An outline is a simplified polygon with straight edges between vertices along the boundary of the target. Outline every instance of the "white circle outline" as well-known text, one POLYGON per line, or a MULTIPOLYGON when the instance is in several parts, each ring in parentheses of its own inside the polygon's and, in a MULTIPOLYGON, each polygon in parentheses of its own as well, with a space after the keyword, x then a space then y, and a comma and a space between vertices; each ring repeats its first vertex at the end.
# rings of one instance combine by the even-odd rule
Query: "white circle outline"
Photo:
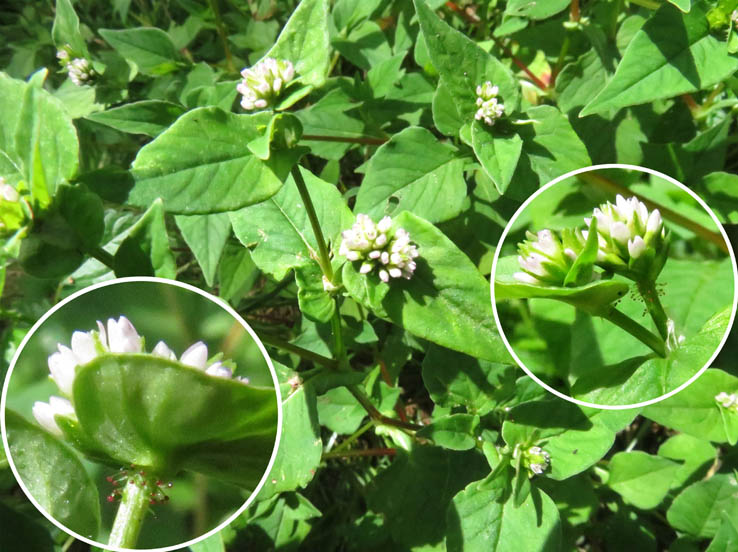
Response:
POLYGON ((142 276, 117 278, 91 285, 70 295, 52 307, 33 325, 21 342, 10 364, 3 386, 0 402, 0 425, 4 450, 12 471, 22 490, 37 509, 51 522, 61 530, 79 540, 96 547, 115 552, 147 551, 152 552, 169 552, 191 546, 221 531, 239 516, 254 500, 264 485, 275 461, 280 442, 283 422, 282 399, 279 384, 274 366, 262 342, 247 322, 229 305, 225 301, 189 284, 168 279, 142 276), (118 284, 133 282, 151 282, 176 286, 196 293, 218 305, 231 315, 247 332, 256 343, 268 366, 274 386, 277 400, 277 432, 271 457, 260 481, 241 507, 221 524, 202 535, 186 542, 159 548, 142 549, 136 548, 117 548, 89 539, 69 529, 52 517, 35 499, 27 489, 14 464, 7 439, 5 412, 6 408, 7 393, 12 372, 26 344, 41 325, 55 312, 78 297, 99 288, 118 284))
POLYGON ((738 305, 738 269, 734 252, 730 241, 722 225, 710 208, 696 193, 672 177, 653 169, 636 165, 612 163, 594 165, 574 170, 554 179, 532 194, 517 210, 504 229, 497 246, 493 260, 490 282, 491 300, 494 318, 501 338, 508 351, 518 365, 539 385, 557 397, 582 406, 607 410, 624 410, 644 407, 664 400, 683 390, 692 383, 707 370, 722 349, 730 333, 735 318, 738 305), (733 270, 733 302, 731 316, 725 332, 721 341, 714 353, 705 365, 687 381, 675 389, 659 397, 628 405, 602 405, 581 400, 564 394, 548 385, 531 372, 522 362, 509 343, 502 327, 496 305, 494 288, 496 268, 502 246, 512 226, 528 205, 541 193, 563 180, 579 174, 604 169, 620 169, 641 171, 658 177, 684 190, 691 196, 705 209, 719 229, 728 250, 733 270))

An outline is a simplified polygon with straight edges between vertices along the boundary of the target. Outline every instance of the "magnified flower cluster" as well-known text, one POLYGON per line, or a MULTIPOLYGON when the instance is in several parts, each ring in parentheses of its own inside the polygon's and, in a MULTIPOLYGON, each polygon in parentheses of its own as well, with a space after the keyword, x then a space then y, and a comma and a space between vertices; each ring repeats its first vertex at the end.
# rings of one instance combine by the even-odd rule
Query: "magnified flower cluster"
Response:
MULTIPOLYGON (((654 282, 666 262, 669 243, 661 215, 657 208, 650 212, 645 204, 634 197, 626 198, 617 194, 615 204, 608 202, 594 209, 591 217, 584 218, 588 229, 564 229, 559 236, 550 230, 541 230, 537 234, 527 233, 527 239, 518 245, 519 254, 518 261, 522 271, 514 274, 515 279, 527 284, 561 286, 574 262, 586 243, 593 219, 596 219, 598 246, 596 265, 610 272, 618 273, 636 281, 648 280, 654 282)), ((592 278, 597 278, 597 274, 593 273, 592 278)))
POLYGON ((350 261, 362 261, 359 271, 363 274, 369 274, 377 267, 379 277, 384 282, 388 282, 392 278, 402 277, 409 280, 416 268, 415 260, 419 255, 417 247, 411 243, 410 237, 407 231, 401 228, 393 229, 391 217, 386 216, 375 224, 367 214, 358 214, 354 226, 342 233, 342 240, 339 250, 339 254, 344 256, 350 261))
POLYGON ((715 398, 716 402, 722 407, 735 413, 738 413, 738 394, 732 393, 720 392, 715 398))
POLYGON ((476 87, 476 92, 477 98, 476 103, 478 109, 475 115, 475 120, 481 120, 486 124, 490 126, 494 125, 496 120, 504 115, 505 106, 498 101, 499 87, 493 84, 489 81, 486 82, 476 87))
POLYGON ((253 67, 244 69, 241 73, 243 80, 237 87, 238 92, 242 95, 241 106, 246 110, 264 109, 273 105, 280 94, 295 76, 294 64, 287 60, 279 60, 269 57, 262 60, 253 67))
MULTIPOLYGON (((62 437, 62 432, 55 418, 61 416, 76 420, 74 408, 70 400, 78 367, 84 366, 99 356, 110 354, 147 354, 144 347, 144 338, 138 334, 132 323, 124 316, 120 316, 118 320, 112 318, 107 321, 107 327, 98 321, 98 330, 92 330, 87 332, 75 331, 72 335, 70 347, 61 344, 57 344, 58 351, 49 356, 48 363, 51 378, 55 383, 64 397, 51 396, 49 402, 37 401, 33 407, 33 414, 39 424, 52 434, 62 437)), ((203 371, 210 376, 222 378, 233 378, 233 372, 227 365, 230 361, 209 361, 207 345, 200 340, 185 350, 179 358, 164 342, 160 340, 150 354, 154 356, 168 359, 203 371)), ((237 377, 233 379, 249 384, 248 378, 237 377)))
POLYGON ((70 47, 66 46, 57 52, 57 57, 62 65, 67 70, 70 80, 77 86, 81 86, 89 84, 96 78, 97 74, 87 59, 83 58, 73 58, 70 54, 70 47))

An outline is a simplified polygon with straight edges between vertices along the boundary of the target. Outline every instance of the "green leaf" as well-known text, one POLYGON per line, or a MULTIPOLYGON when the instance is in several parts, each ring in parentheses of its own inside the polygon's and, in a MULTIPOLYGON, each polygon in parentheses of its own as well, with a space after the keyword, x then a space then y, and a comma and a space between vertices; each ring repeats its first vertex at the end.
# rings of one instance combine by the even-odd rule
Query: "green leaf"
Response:
POLYGON ((0 172, 9 184, 17 184, 22 179, 30 189, 34 203, 42 208, 48 206, 59 184, 72 178, 77 173, 79 144, 75 127, 60 101, 52 97, 47 91, 0 73, 0 96, 3 100, 0 110, 0 172))
POLYGON ((70 0, 56 0, 55 15, 52 30, 52 38, 57 49, 60 49, 66 45, 70 46, 74 54, 81 56, 88 57, 89 53, 84 39, 80 31, 79 19, 70 0))
MULTIPOLYGON (((247 247, 253 247, 252 260, 263 270, 281 281, 290 269, 310 265, 317 256, 318 246, 303 202, 291 175, 285 186, 275 195, 266 201, 229 213, 236 237, 247 247)), ((306 169, 300 168, 308 190, 325 238, 336 244, 341 231, 349 227, 353 218, 345 202, 336 187, 315 176, 306 169)))
POLYGON ((124 58, 135 64, 142 73, 153 76, 162 75, 173 72, 178 66, 180 57, 176 48, 167 33, 160 29, 152 27, 140 27, 120 30, 108 29, 98 29, 99 34, 124 58))
POLYGON ((225 547, 222 533, 216 533, 214 535, 189 546, 192 552, 225 552, 225 547))
POLYGON ((658 456, 651 455, 641 451, 619 452, 611 458, 609 467, 610 473, 607 483, 610 488, 618 493, 629 503, 641 509, 652 509, 657 507, 665 498, 677 473, 681 467, 677 462, 658 456))
POLYGON ((448 416, 437 418, 429 425, 423 428, 415 434, 419 437, 426 438, 432 440, 436 445, 447 449, 456 450, 466 450, 474 448, 476 444, 476 432, 479 425, 479 416, 468 414, 453 414, 448 416))
POLYGON ((114 269, 117 277, 132 276, 154 276, 176 279, 176 263, 170 248, 164 216, 163 202, 158 198, 130 230, 116 252, 114 258, 114 269))
POLYGON ((529 284, 518 281, 513 277, 514 273, 520 271, 519 263, 515 255, 498 258, 495 275, 494 296, 495 301, 528 298, 545 298, 563 301, 587 312, 597 312, 606 306, 626 295, 630 286, 622 280, 597 280, 578 287, 560 287, 529 284))
MULTIPOLYGON (((455 496, 447 512, 447 524, 446 547, 449 552, 459 552, 467 550, 487 550, 497 552, 514 552, 522 550, 544 550, 552 552, 559 551, 561 544, 561 524, 556 506, 549 496, 545 493, 534 488, 524 501, 517 507, 505 493, 500 481, 493 482, 479 481, 471 483, 462 491, 455 496)), ((505 479, 499 476, 497 480, 505 479)))
POLYGON ((719 530, 723 515, 735 520, 738 516, 738 488, 735 477, 729 474, 717 474, 709 479, 695 483, 685 489, 676 497, 667 511, 667 518, 672 527, 679 531, 685 532, 695 537, 705 538, 714 537, 719 530))
POLYGON ((562 11, 568 7, 571 1, 566 0, 549 0, 541 1, 519 0, 510 0, 507 4, 505 10, 505 14, 514 17, 525 17, 534 20, 539 20, 548 18, 562 11))
MULTIPOLYGON (((288 20, 274 45, 264 56, 278 59, 291 61, 295 67, 296 79, 305 84, 317 87, 324 85, 330 63, 330 56, 331 52, 328 29, 328 4, 326 0, 302 0, 288 20)), ((283 104, 281 108, 290 107, 283 104)))
POLYGON ((153 141, 141 148, 131 168, 136 183, 129 193, 128 203, 147 208, 158 196, 164 200, 167 211, 182 214, 206 214, 232 210, 263 201, 279 190, 293 165, 302 153, 302 149, 298 148, 273 152, 268 161, 263 161, 251 153, 246 145, 264 133, 272 115, 267 112, 250 115, 237 115, 224 112, 217 108, 199 108, 186 113, 153 141), (212 147, 217 142, 218 148, 212 147))
POLYGON ((301 544, 310 532, 312 525, 309 520, 320 517, 321 513, 309 500, 299 493, 283 493, 278 497, 252 505, 249 509, 249 528, 258 530, 265 538, 262 544, 260 540, 248 542, 251 546, 256 545, 258 549, 293 550, 301 544))
POLYGON ((519 160, 523 144, 522 140, 518 134, 503 134, 497 129, 491 129, 478 121, 474 121, 471 128, 472 132, 472 145, 474 152, 486 173, 490 177, 499 193, 504 194, 511 181, 519 160))
POLYGON ((222 254, 218 269, 219 296, 225 300, 236 304, 241 297, 251 289, 260 272, 252 260, 249 250, 237 244, 226 244, 222 254))
POLYGON ((407 210, 432 222, 439 222, 455 217, 461 210, 466 193, 466 185, 463 173, 464 161, 459 157, 456 149, 449 145, 440 143, 430 131, 417 127, 410 127, 393 136, 390 141, 380 147, 368 163, 365 177, 359 190, 354 209, 355 213, 365 213, 377 220, 387 214, 407 210), (392 208, 390 201, 396 202, 392 208))
POLYGON ((228 238, 231 232, 231 225, 229 217, 225 212, 220 214, 186 216, 182 215, 175 216, 175 221, 180 230, 185 241, 192 251, 201 268, 207 285, 212 286, 221 256, 228 238))
POLYGON ((430 38, 426 42, 433 65, 438 70, 443 85, 447 91, 451 101, 455 104, 461 118, 471 123, 477 110, 476 101, 476 87, 488 80, 499 87, 499 98, 505 106, 505 112, 509 114, 517 110, 520 104, 520 90, 517 81, 507 67, 465 35, 446 24, 421 0, 414 0, 415 6, 423 35, 430 38))
POLYGON ((202 371, 167 359, 139 354, 103 355, 77 369, 72 396, 79 423, 75 426, 63 426, 63 430, 71 436, 81 434, 98 450, 118 462, 146 467, 154 473, 165 475, 184 469, 200 472, 253 489, 263 475, 273 449, 277 428, 277 410, 276 397, 273 389, 246 385, 239 381, 209 376, 202 371))
POLYGON ((705 89, 727 78, 738 69, 738 58, 728 54, 727 42, 712 34, 707 18, 704 4, 695 4, 689 13, 683 13, 670 5, 665 5, 655 12, 636 34, 626 50, 615 74, 602 91, 583 108, 580 117, 653 101, 705 89))
POLYGON ((669 438, 658 448, 658 455, 667 458, 683 462, 676 474, 672 483, 672 488, 678 488, 684 485, 689 481, 704 475, 715 460, 717 451, 715 447, 708 441, 680 433, 669 438))
POLYGON ((298 288, 298 304, 303 315, 315 321, 325 323, 329 322, 335 311, 335 301, 332 295, 324 289, 322 277, 322 271, 316 261, 309 264, 295 268, 295 278, 298 288))
POLYGON ((692 0, 667 0, 671 3, 677 7, 682 11, 686 13, 690 11, 692 3, 692 0))
POLYGON ((343 282, 349 294, 360 302, 368 294, 375 299, 368 307, 376 310, 378 300, 388 319, 415 335, 451 349, 494 362, 509 362, 509 355, 490 316, 489 291, 488 284, 468 258, 435 226, 409 212, 403 212, 394 219, 395 226, 404 228, 418 248, 417 268, 410 280, 396 279, 384 285, 375 274, 361 275, 352 262, 345 263, 343 271, 343 282))
POLYGON ((94 482, 78 458, 67 446, 51 435, 7 408, 4 413, 10 454, 17 471, 31 495, 48 514, 68 528, 91 539, 97 538, 100 525, 99 495, 94 482))
POLYGON ((709 369, 685 389, 669 398, 644 409, 643 414, 656 422, 699 438, 719 443, 734 442, 738 436, 738 414, 726 412, 724 416, 714 397, 720 392, 738 393, 738 377, 717 369, 709 369))
POLYGON ((591 217, 587 239, 582 250, 576 258, 565 278, 564 282, 564 286, 580 286, 586 284, 592 279, 593 267, 597 259, 599 248, 597 229, 597 217, 591 217))
POLYGON ((482 416, 488 413, 515 394, 515 383, 517 368, 508 364, 495 363, 478 359, 436 346, 431 346, 426 352, 422 368, 423 382, 435 404, 449 409, 461 405, 465 406, 468 412, 482 416))
POLYGON ((248 149, 261 160, 268 160, 271 156, 272 150, 288 149, 294 147, 298 142, 302 134, 302 126, 300 120, 294 115, 287 113, 277 113, 272 116, 267 125, 264 133, 247 144, 248 149))
POLYGON ((443 540, 446 529, 446 511, 453 497, 471 481, 481 478, 488 468, 481 454, 474 451, 457 452, 429 446, 415 446, 408 454, 400 450, 392 464, 375 478, 375 484, 367 499, 371 509, 385 516, 387 528, 395 541, 407 547, 437 544, 443 540), (434 480, 443 484, 428 484, 434 480))
POLYGON ((723 511, 721 523, 715 536, 706 550, 706 552, 729 552, 738 548, 738 526, 733 518, 727 513, 723 511))
POLYGON ((158 100, 144 100, 126 104, 106 110, 88 114, 85 118, 100 124, 125 132, 135 134, 143 134, 154 137, 165 130, 179 117, 186 111, 180 106, 170 102, 158 100))
POLYGON ((260 493, 260 499, 264 499, 284 491, 293 491, 308 484, 313 478, 320 463, 323 449, 317 412, 315 392, 309 382, 304 384, 299 383, 299 376, 294 372, 274 362, 280 383, 280 391, 282 396, 283 422, 279 448, 274 464, 260 493))

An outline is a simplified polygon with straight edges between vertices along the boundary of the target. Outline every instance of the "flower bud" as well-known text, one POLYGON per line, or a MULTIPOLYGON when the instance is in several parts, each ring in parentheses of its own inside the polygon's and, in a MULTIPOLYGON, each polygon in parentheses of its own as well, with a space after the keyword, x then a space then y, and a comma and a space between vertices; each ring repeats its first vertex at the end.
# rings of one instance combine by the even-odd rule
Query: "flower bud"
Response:
POLYGON ((120 316, 117 322, 112 318, 108 320, 107 329, 107 334, 109 342, 109 350, 113 353, 140 353, 143 349, 143 339, 139 336, 131 322, 124 316, 120 316))
POLYGON ((518 264, 523 271, 514 273, 512 277, 521 282, 534 285, 563 286, 567 275, 584 243, 584 237, 571 231, 571 239, 564 239, 547 228, 534 234, 527 231, 527 239, 518 244, 518 264))
POLYGON ((58 352, 52 354, 48 359, 48 365, 51 379, 55 382, 57 386, 64 395, 71 396, 75 376, 75 372, 78 361, 72 350, 62 345, 58 345, 58 352))
POLYGON ((529 476, 540 475, 546 472, 550 466, 550 454, 539 446, 532 446, 523 452, 522 461, 522 465, 529 470, 529 476))
POLYGON ((497 96, 499 92, 498 86, 494 86, 488 81, 483 84, 476 86, 476 92, 477 96, 476 103, 478 107, 475 117, 476 120, 482 120, 486 124, 490 126, 494 125, 496 120, 503 116, 505 108, 504 104, 499 103, 497 96))
POLYGON ((163 341, 159 341, 152 351, 152 355, 157 356, 171 360, 176 360, 176 355, 163 341))
POLYGON ((206 344, 201 341, 198 341, 183 352, 180 358, 180 362, 184 364, 201 370, 205 370, 208 358, 208 350, 206 344))
POLYGON ((74 408, 69 400, 55 396, 51 396, 48 403, 36 401, 32 409, 33 416, 42 427, 50 433, 58 437, 63 437, 63 432, 56 421, 55 416, 61 416, 71 418, 76 420, 76 416, 74 408))
POLYGON ((288 85, 295 75, 293 63, 286 60, 277 60, 273 58, 265 58, 251 68, 244 69, 241 73, 243 80, 237 87, 238 92, 242 95, 241 105, 245 110, 264 109, 273 105, 280 94, 288 85))

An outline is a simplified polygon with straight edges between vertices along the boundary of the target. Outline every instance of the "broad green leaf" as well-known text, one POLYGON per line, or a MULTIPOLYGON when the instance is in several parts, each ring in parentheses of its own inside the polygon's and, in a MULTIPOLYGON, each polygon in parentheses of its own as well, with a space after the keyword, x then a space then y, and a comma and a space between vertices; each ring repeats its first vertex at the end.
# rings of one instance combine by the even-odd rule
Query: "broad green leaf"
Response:
POLYGON ((169 244, 164 216, 163 202, 158 198, 130 230, 116 252, 114 258, 114 269, 117 277, 130 276, 154 276, 176 279, 176 263, 169 244))
POLYGON ((182 214, 206 214, 232 210, 263 201, 279 190, 293 165, 303 151, 298 148, 273 152, 268 161, 262 161, 247 148, 247 144, 261 135, 265 130, 272 116, 268 111, 252 115, 237 115, 224 112, 217 108, 199 108, 186 113, 153 141, 142 148, 133 163, 132 168, 135 184, 129 194, 128 203, 148 207, 158 196, 164 200, 167 211, 182 214), (217 142, 218 148, 212 147, 217 142))
POLYGON ((712 33, 706 16, 705 5, 700 3, 693 6, 689 13, 683 13, 671 5, 665 5, 655 12, 636 34, 626 50, 615 74, 602 91, 584 107, 579 116, 604 112, 693 92, 707 88, 727 78, 738 69, 738 58, 728 54, 726 42, 712 33))
POLYGON ((393 136, 390 141, 380 147, 368 163, 365 177, 358 191, 354 212, 368 214, 376 220, 393 212, 409 211, 432 222, 439 222, 455 217, 461 210, 466 193, 466 185, 463 173, 464 161, 459 157, 456 149, 449 145, 441 143, 430 131, 417 127, 410 127, 393 136))
POLYGON ((78 140, 75 127, 60 101, 54 98, 47 91, 0 73, 0 95, 3 99, 0 109, 0 172, 9 184, 17 184, 22 179, 30 189, 34 203, 43 208, 48 206, 59 184, 75 175, 78 165, 78 140))
POLYGON ((305 486, 312 480, 320 463, 323 449, 317 412, 315 392, 309 383, 301 384, 297 373, 275 363, 280 383, 280 390, 282 397, 283 421, 278 452, 273 466, 259 495, 260 499, 268 498, 283 491, 292 491, 305 486))
POLYGON ((373 21, 364 21, 351 31, 346 39, 339 37, 332 39, 331 45, 353 64, 364 70, 368 70, 390 60, 392 56, 392 49, 382 28, 379 24, 373 21))
POLYGON ((6 425, 10 456, 23 482, 31 495, 48 514, 68 528, 89 538, 96 539, 100 524, 99 496, 94 482, 74 452, 55 437, 35 425, 30 423, 14 412, 6 409, 4 413, 6 425))
POLYGON ((682 11, 686 13, 690 11, 692 3, 692 0, 667 0, 671 3, 677 7, 682 11))
POLYGON ((608 72, 601 58, 593 48, 581 56, 575 61, 564 66, 556 78, 555 87, 557 95, 557 105, 562 112, 568 113, 574 109, 583 106, 606 84, 608 72))
POLYGON ((367 498, 370 509, 385 516, 387 528, 395 541, 407 547, 438 544, 442 541, 447 530, 452 529, 446 526, 446 511, 455 495, 469 483, 483 477, 488 469, 482 455, 474 451, 456 452, 428 446, 415 446, 409 454, 399 451, 391 466, 378 475, 374 481, 375 485, 367 498), (439 481, 443 484, 428 484, 432 481, 439 481))
POLYGON ((523 550, 544 550, 552 552, 559 551, 561 544, 561 524, 558 511, 553 501, 544 492, 534 489, 520 505, 516 506, 511 498, 507 498, 499 483, 477 482, 468 485, 465 489, 456 495, 449 506, 447 514, 447 524, 446 547, 449 552, 459 552, 469 550, 486 550, 496 552, 515 552, 523 550))
POLYGON ((555 299, 568 303, 588 312, 596 312, 627 294, 630 285, 621 280, 597 280, 578 287, 560 287, 529 284, 518 281, 513 277, 513 273, 521 271, 516 255, 498 258, 495 275, 494 294, 495 301, 528 298, 540 298, 555 299))
MULTIPOLYGON (((229 213, 235 235, 246 247, 253 247, 252 259, 261 269, 273 275, 276 279, 281 280, 290 269, 310 265, 317 256, 318 246, 303 201, 291 175, 280 191, 269 200, 229 213)), ((315 176, 306 169, 300 168, 308 190, 325 238, 332 241, 336 247, 342 230, 350 227, 353 218, 348 207, 336 187, 315 176)))
POLYGON ((322 272, 317 262, 313 262, 304 266, 295 267, 295 280, 298 286, 298 304, 303 315, 316 321, 325 323, 329 322, 332 317, 335 310, 335 301, 332 295, 324 289, 322 272))
POLYGON ((738 526, 734 517, 731 517, 727 512, 723 512, 721 523, 715 536, 706 550, 706 552, 729 552, 738 549, 738 526))
POLYGON ((512 398, 515 392, 515 379, 518 372, 516 367, 509 364, 500 364, 474 358, 434 345, 427 350, 423 363, 422 374, 424 384, 435 404, 449 409, 460 405, 465 406, 468 412, 482 416, 488 413, 502 403, 512 398))
POLYGON ((249 508, 249 527, 258 529, 266 538, 266 542, 249 542, 252 546, 256 544, 260 548, 270 548, 276 550, 293 550, 303 542, 312 528, 312 524, 308 520, 321 516, 321 512, 306 498, 298 493, 283 493, 278 497, 257 503, 249 508))
POLYGON ((433 422, 416 433, 418 437, 426 438, 432 441, 438 446, 448 449, 455 450, 466 450, 474 448, 476 444, 476 432, 479 425, 479 416, 468 414, 453 414, 445 417, 436 418, 433 422))
POLYGON ((513 446, 519 444, 529 446, 537 444, 545 449, 551 456, 550 473, 546 476, 558 480, 563 480, 587 469, 604 456, 613 444, 616 430, 628 423, 638 413, 631 411, 597 411, 589 409, 585 410, 575 404, 558 399, 525 402, 511 409, 502 427, 502 435, 508 445, 513 446))
POLYGON ((290 17, 274 45, 264 56, 278 59, 291 61, 295 67, 296 79, 305 84, 318 87, 324 84, 328 72, 331 51, 328 30, 328 2, 324 0, 302 0, 290 17))
POLYGON ((545 0, 541 1, 519 0, 510 0, 506 5, 505 14, 509 16, 520 17, 524 17, 535 20, 545 19, 554 15, 562 11, 568 7, 571 2, 567 0, 545 0))
POLYGON ((350 393, 346 387, 335 387, 320 395, 317 399, 317 404, 320 424, 339 434, 349 435, 358 429, 362 421, 366 416, 366 411, 358 402, 354 396, 350 393))
POLYGON ((298 118, 291 114, 287 113, 277 113, 272 116, 267 124, 265 132, 247 144, 248 149, 261 160, 268 160, 271 156, 273 150, 288 149, 294 147, 298 142, 302 134, 302 126, 298 118))
POLYGON ((715 460, 717 452, 716 447, 706 440, 697 438, 684 433, 679 433, 666 440, 658 449, 658 455, 667 458, 683 462, 676 474, 672 483, 672 488, 677 488, 687 483, 690 479, 698 478, 706 472, 715 460))
POLYGON ((713 172, 703 177, 699 187, 702 197, 705 197, 722 222, 738 223, 738 175, 726 172, 713 172))
POLYGON ((175 219, 185 241, 192 251, 201 268, 207 285, 212 287, 220 258, 231 231, 231 224, 228 215, 224 213, 217 214, 184 216, 179 214, 175 219))
POLYGON ((426 38, 426 43, 433 64, 440 74, 441 81, 448 92, 451 101, 457 105, 458 112, 461 118, 471 123, 477 110, 476 101, 476 87, 488 81, 499 87, 499 98, 505 106, 505 112, 509 114, 517 110, 520 103, 520 92, 519 85, 509 69, 498 60, 465 35, 446 24, 421 0, 414 1, 422 32, 426 38))
POLYGON ((738 518, 738 484, 733 474, 717 474, 709 479, 697 482, 688 487, 675 498, 667 512, 667 518, 672 527, 679 531, 685 532, 695 537, 707 538, 715 536, 721 524, 723 515, 733 519, 738 518))
POLYGON ((180 106, 171 102, 156 100, 144 100, 142 101, 129 103, 122 106, 89 114, 86 118, 97 123, 114 128, 123 132, 138 134, 143 134, 154 137, 165 130, 179 117, 186 111, 180 106))
POLYGON ((454 137, 458 135, 462 127, 470 120, 459 112, 459 106, 454 101, 447 87, 441 79, 438 84, 432 99, 432 112, 434 125, 443 134, 447 136, 454 137))
POLYGON ((394 219, 395 228, 405 228, 418 249, 417 268, 410 280, 396 279, 383 285, 376 274, 361 275, 354 263, 345 263, 343 271, 343 281, 349 294, 361 301, 368 293, 376 300, 369 308, 375 308, 378 301, 390 320, 413 334, 448 348, 479 358, 496 362, 509 362, 509 356, 494 325, 490 312, 488 284, 468 258, 435 226, 409 212, 403 212, 394 219), (380 290, 384 290, 383 299, 380 290))
POLYGON ((117 30, 113 29, 99 29, 99 33, 124 59, 134 63, 142 73, 153 76, 164 75, 177 69, 180 57, 176 48, 167 33, 160 29, 152 27, 139 27, 135 28, 117 30))
POLYGON ((72 396, 79 424, 62 427, 70 436, 80 435, 98 450, 116 461, 149 468, 153 473, 168 474, 188 469, 235 483, 252 490, 262 477, 273 450, 277 427, 277 411, 276 396, 273 389, 246 385, 239 381, 209 376, 202 371, 170 360, 149 355, 122 354, 101 356, 77 369, 72 396))
POLYGON ((629 503, 641 509, 652 509, 657 507, 665 498, 681 466, 677 462, 658 456, 650 455, 642 451, 619 452, 611 458, 609 466, 610 473, 607 483, 610 488, 618 493, 629 503))
POLYGON ((225 552, 225 545, 224 545, 222 533, 217 533, 209 537, 189 546, 191 552, 225 552))
POLYGON ((717 369, 709 369, 685 389, 669 398, 645 408, 643 414, 658 423, 699 438, 720 443, 732 441, 738 433, 738 414, 727 412, 723 415, 714 397, 721 392, 738 393, 738 377, 717 369))
POLYGON ((219 296, 225 300, 236 304, 244 294, 249 291, 260 274, 259 270, 254 263, 248 249, 236 244, 226 244, 222 254, 218 269, 219 296))
POLYGON ((523 142, 518 134, 504 134, 493 128, 492 129, 475 120, 472 126, 472 145, 476 156, 483 168, 494 184, 496 189, 502 194, 506 191, 515 171, 521 153, 523 142))
POLYGON ((79 19, 70 0, 56 0, 55 15, 52 30, 52 38, 57 49, 60 49, 66 45, 70 46, 75 55, 87 57, 89 54, 85 41, 80 31, 80 26, 79 19))

